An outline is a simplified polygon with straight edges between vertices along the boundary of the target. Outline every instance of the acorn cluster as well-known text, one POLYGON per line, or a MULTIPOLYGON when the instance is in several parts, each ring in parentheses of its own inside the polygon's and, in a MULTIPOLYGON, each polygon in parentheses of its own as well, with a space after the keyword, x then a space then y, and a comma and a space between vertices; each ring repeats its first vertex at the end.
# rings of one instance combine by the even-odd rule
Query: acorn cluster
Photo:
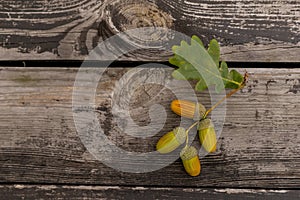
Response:
POLYGON ((200 162, 197 149, 192 146, 188 146, 188 133, 191 128, 196 125, 198 130, 199 138, 200 143, 205 150, 210 153, 216 151, 217 140, 215 131, 214 126, 211 119, 206 118, 207 114, 205 107, 201 104, 185 100, 174 100, 171 104, 171 108, 173 112, 183 117, 195 120, 196 122, 186 130, 185 128, 181 127, 177 127, 160 138, 156 146, 157 151, 164 155, 173 151, 183 144, 186 143, 185 147, 180 151, 180 157, 183 163, 185 169, 187 173, 191 176, 197 176, 200 174, 201 168, 200 162))

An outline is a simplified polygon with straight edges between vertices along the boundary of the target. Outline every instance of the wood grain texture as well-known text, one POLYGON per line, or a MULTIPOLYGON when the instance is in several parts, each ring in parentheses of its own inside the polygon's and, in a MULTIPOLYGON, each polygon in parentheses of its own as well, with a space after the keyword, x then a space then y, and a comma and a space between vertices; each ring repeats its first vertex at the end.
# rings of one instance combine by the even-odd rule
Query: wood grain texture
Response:
MULTIPOLYGON (((113 35, 133 28, 150 26, 170 28, 188 35, 197 34, 207 44, 210 39, 217 38, 222 44, 222 59, 230 61, 290 62, 299 62, 300 44, 300 6, 298 0, 236 0, 226 1, 218 0, 202 1, 198 0, 180 1, 162 0, 158 1, 150 0, 146 1, 138 0, 86 0, 82 1, 76 0, 39 0, 31 1, 10 0, 0 2, 0 60, 30 60, 69 59, 82 60, 100 42, 113 35)), ((137 54, 130 55, 130 60, 166 60, 167 56, 154 52, 152 57, 147 51, 141 51, 137 54)))
POLYGON ((23 199, 75 199, 73 200, 82 199, 148 199, 201 199, 205 200, 224 199, 228 199, 237 200, 242 199, 271 200, 294 199, 298 199, 300 196, 300 191, 286 190, 242 189, 211 189, 189 188, 167 188, 145 187, 124 187, 114 186, 116 187, 108 186, 71 186, 41 185, 2 185, 0 188, 1 197, 7 200, 23 199))
MULTIPOLYGON (((93 157, 86 149, 77 135, 73 119, 72 106, 72 93, 75 76, 78 69, 68 68, 0 68, 0 74, 0 183, 6 183, 89 184, 138 186, 189 187, 226 187, 293 188, 300 188, 300 134, 300 97, 300 69, 248 69, 251 78, 248 86, 228 100, 226 118, 222 134, 218 141, 217 151, 201 160, 202 166, 202 174, 198 177, 192 178, 186 174, 179 159, 165 168, 153 172, 136 174, 120 172, 108 167, 93 157)), ((167 122, 159 132, 151 138, 137 138, 123 133, 117 126, 111 115, 112 92, 117 81, 132 68, 114 68, 106 71, 103 75, 97 91, 95 108, 82 108, 82 112, 96 112, 105 133, 112 142, 127 151, 146 152, 155 150, 155 144, 161 136, 179 124, 180 118, 170 111, 169 104, 175 97, 169 90, 156 85, 147 85, 137 88, 131 106, 131 117, 140 126, 144 126, 150 123, 149 113, 149 107, 155 103, 160 104, 164 107, 167 115, 167 122)), ((205 106, 210 106, 210 99, 208 93, 196 93, 205 106)), ((186 95, 187 88, 179 86, 179 92, 186 95)), ((245 69, 237 69, 243 73, 245 69)), ((170 74, 168 68, 166 74, 170 74)))

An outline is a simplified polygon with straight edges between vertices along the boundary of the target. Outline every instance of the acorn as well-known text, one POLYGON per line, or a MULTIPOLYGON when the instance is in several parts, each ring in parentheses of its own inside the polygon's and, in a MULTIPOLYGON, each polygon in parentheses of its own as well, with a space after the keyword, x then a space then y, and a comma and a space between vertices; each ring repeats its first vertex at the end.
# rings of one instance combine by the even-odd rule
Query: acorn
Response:
POLYGON ((160 138, 156 146, 157 151, 163 154, 169 153, 173 151, 186 141, 186 136, 185 129, 181 127, 177 127, 160 138))
POLYGON ((191 176, 197 176, 200 174, 201 168, 200 161, 198 155, 198 153, 195 147, 192 146, 184 148, 184 149, 181 151, 180 156, 184 166, 186 172, 191 176))
POLYGON ((199 122, 198 131, 200 142, 203 147, 206 151, 211 153, 216 151, 216 148, 217 140, 215 131, 214 126, 211 120, 209 119, 204 119, 199 122))
POLYGON ((206 111, 205 106, 199 103, 195 103, 187 100, 173 100, 171 103, 171 108, 173 112, 180 116, 195 120, 200 120, 204 115, 206 111))

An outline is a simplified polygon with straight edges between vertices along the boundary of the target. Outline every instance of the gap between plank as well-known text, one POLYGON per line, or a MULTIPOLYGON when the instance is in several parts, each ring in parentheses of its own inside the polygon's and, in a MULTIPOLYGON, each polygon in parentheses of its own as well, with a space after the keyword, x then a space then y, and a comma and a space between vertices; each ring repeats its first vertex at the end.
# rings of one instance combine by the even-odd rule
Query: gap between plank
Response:
POLYGON ((71 186, 76 187, 76 186, 97 187, 122 187, 127 188, 131 187, 152 188, 156 188, 161 189, 165 188, 178 189, 188 189, 186 188, 195 189, 237 189, 244 190, 242 189, 255 190, 288 190, 295 191, 300 190, 300 188, 279 187, 250 187, 234 187, 228 186, 224 187, 220 186, 199 186, 201 187, 193 186, 183 186, 177 187, 179 186, 165 185, 164 186, 158 185, 144 185, 124 184, 117 184, 113 185, 109 184, 89 184, 83 183, 85 184, 75 183, 57 183, 31 182, 2 182, 1 181, 0 186, 9 186, 16 185, 33 186, 37 185, 54 186, 71 186))
MULTIPOLYGON (((9 60, 5 61, 0 61, 0 66, 7 67, 52 67, 73 68, 79 68, 83 62, 82 60, 34 60, 18 61, 14 61, 9 60)), ((226 62, 230 68, 300 68, 300 62, 226 62)), ((100 67, 108 65, 110 63, 109 67, 118 67, 122 66, 124 68, 130 68, 145 64, 153 63, 157 63, 165 65, 170 67, 177 68, 166 61, 162 62, 144 61, 113 61, 111 64, 111 61, 89 61, 85 63, 91 63, 92 66, 97 65, 100 67)))

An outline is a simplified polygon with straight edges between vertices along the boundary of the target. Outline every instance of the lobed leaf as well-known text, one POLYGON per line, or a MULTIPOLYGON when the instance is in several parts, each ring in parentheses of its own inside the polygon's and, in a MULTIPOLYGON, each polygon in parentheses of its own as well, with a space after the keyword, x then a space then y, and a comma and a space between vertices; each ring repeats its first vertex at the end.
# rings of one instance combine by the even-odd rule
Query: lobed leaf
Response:
POLYGON ((217 40, 213 39, 214 40, 211 40, 207 51, 208 51, 209 54, 215 63, 217 67, 219 67, 220 53, 220 48, 218 43, 217 40))
POLYGON ((218 92, 222 91, 225 88, 230 88, 234 89, 239 87, 242 83, 244 79, 242 75, 235 70, 231 70, 229 73, 228 67, 225 61, 223 61, 219 65, 220 55, 220 48, 218 43, 215 39, 211 40, 207 51, 199 37, 194 35, 191 39, 191 43, 190 45, 185 41, 181 41, 180 46, 173 46, 172 51, 174 52, 174 56, 169 59, 170 63, 178 67, 179 68, 173 71, 172 75, 175 79, 184 80, 198 80, 195 89, 199 91, 202 91, 208 88, 208 86, 215 85, 215 90, 218 92))

